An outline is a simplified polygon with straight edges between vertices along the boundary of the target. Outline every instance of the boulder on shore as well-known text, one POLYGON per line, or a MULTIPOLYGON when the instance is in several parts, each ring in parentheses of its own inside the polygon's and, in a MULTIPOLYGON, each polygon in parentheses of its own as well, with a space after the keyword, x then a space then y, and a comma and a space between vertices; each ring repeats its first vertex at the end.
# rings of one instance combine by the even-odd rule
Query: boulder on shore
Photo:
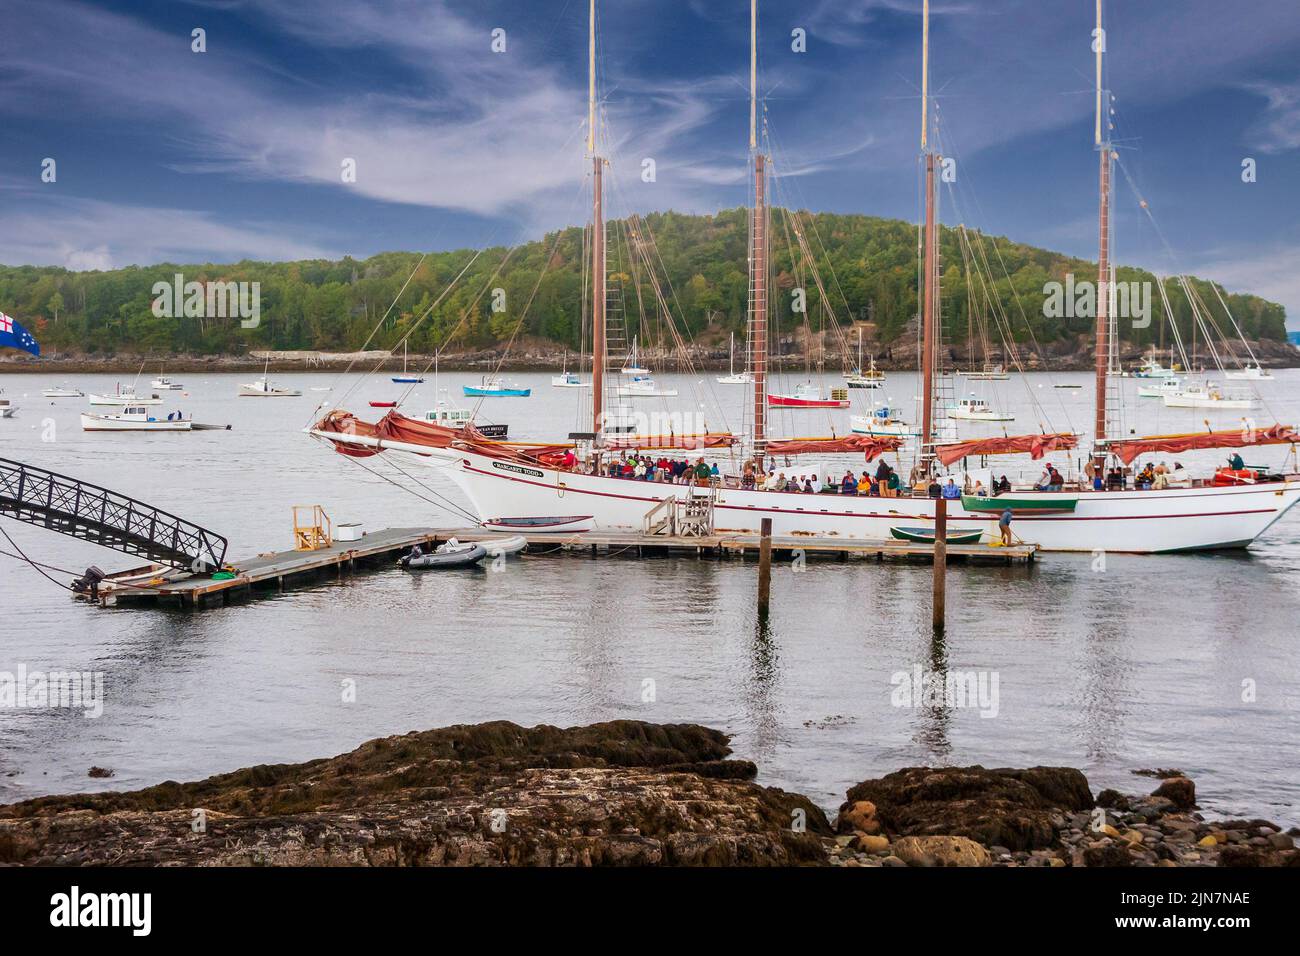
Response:
POLYGON ((824 842, 833 832, 823 812, 807 798, 749 782, 757 770, 751 762, 725 759, 730 752, 727 735, 698 725, 662 725, 623 720, 566 729, 499 722, 457 726, 372 740, 344 755, 297 764, 257 766, 186 784, 168 782, 139 791, 45 797, 0 807, 0 864, 53 865, 747 865, 825 864, 824 842))
POLYGON ((1001 846, 1015 851, 1051 847, 1057 840, 1057 827, 1053 821, 1063 813, 1091 810, 1094 801, 1085 775, 1075 768, 1039 767, 1024 769, 987 769, 981 766, 945 768, 908 768, 853 786, 840 812, 842 820, 857 803, 869 802, 887 836, 963 836, 986 846, 1001 846))

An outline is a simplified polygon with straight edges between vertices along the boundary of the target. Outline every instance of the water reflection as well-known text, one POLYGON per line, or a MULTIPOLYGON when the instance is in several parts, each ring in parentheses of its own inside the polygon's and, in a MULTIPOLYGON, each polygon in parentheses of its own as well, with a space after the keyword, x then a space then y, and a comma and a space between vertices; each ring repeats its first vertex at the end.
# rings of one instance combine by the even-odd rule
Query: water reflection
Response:
MULTIPOLYGON (((945 695, 933 693, 914 703, 921 706, 921 719, 915 740, 938 763, 947 763, 953 748, 948 733, 952 717, 951 712, 952 704, 945 695)), ((928 677, 932 687, 948 687, 949 674, 947 646, 944 632, 932 632, 929 644, 928 677)), ((918 688, 913 688, 914 695, 918 688)))

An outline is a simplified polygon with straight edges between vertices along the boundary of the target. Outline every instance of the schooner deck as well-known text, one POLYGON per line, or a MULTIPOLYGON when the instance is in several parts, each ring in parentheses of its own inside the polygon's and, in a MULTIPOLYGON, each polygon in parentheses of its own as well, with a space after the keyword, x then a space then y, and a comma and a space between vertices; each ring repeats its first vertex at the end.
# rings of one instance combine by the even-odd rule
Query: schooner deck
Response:
MULTIPOLYGON (((222 580, 180 573, 158 565, 148 565, 108 575, 99 583, 97 599, 101 605, 142 606, 171 605, 189 609, 218 606, 256 594, 279 593, 289 588, 317 585, 362 571, 391 568, 396 558, 417 544, 428 549, 455 537, 462 541, 514 537, 488 534, 479 528, 395 528, 367 533, 357 541, 336 541, 318 550, 269 552, 231 563, 235 576, 222 580)), ((761 540, 758 534, 730 533, 682 536, 628 532, 589 532, 571 535, 523 534, 529 545, 525 555, 530 558, 564 555, 594 558, 681 556, 721 560, 758 556, 761 540)), ((779 560, 801 552, 810 559, 903 559, 932 564, 934 545, 904 541, 794 535, 771 537, 771 548, 779 560)), ((948 562, 992 563, 1002 565, 1033 562, 1038 547, 1029 543, 1005 547, 948 544, 948 562)))

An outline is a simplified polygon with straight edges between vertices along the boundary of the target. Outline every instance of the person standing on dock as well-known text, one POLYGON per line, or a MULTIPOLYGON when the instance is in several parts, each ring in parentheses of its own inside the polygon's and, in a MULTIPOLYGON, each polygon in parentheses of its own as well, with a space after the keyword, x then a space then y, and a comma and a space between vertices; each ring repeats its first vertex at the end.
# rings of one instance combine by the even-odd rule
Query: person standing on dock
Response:
POLYGON ((1005 548, 1011 546, 1012 542, 1011 531, 1012 513, 1011 509, 1007 508, 1002 513, 999 520, 999 528, 1001 535, 1002 544, 1005 548))

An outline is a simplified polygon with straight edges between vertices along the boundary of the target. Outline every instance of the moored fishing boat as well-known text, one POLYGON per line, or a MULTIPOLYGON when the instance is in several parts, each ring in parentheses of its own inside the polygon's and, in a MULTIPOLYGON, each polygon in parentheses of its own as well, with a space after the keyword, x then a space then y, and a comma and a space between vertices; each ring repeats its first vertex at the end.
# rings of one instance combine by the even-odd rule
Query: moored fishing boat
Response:
POLYGON ((244 383, 240 385, 238 395, 242 397, 297 397, 302 395, 301 391, 294 389, 275 385, 263 376, 251 383, 244 383))
POLYGON ((1267 370, 1256 364, 1248 364, 1240 370, 1225 370, 1224 375, 1226 379, 1233 380, 1264 381, 1271 380, 1275 377, 1267 370))
POLYGON ((1140 385, 1137 390, 1137 395, 1141 397, 1154 398, 1162 398, 1166 396, 1179 393, 1183 387, 1179 379, 1172 377, 1160 377, 1152 385, 1140 385))
POLYGON ((136 396, 134 385, 119 385, 112 395, 104 395, 91 393, 88 398, 89 404, 104 406, 154 406, 163 404, 163 398, 156 394, 145 396, 136 396))
POLYGON ((1239 390, 1225 390, 1213 382, 1201 383, 1190 383, 1180 390, 1161 394, 1166 407, 1181 408, 1236 410, 1257 408, 1258 402, 1250 393, 1239 390))
POLYGON ((1002 381, 1009 379, 1009 374, 1001 364, 995 363, 985 363, 980 370, 973 370, 962 373, 962 377, 971 380, 979 380, 1002 381))
POLYGON ((590 388, 590 383, 582 381, 576 372, 563 371, 559 376, 552 376, 551 381, 552 387, 566 388, 590 388))
POLYGON ((66 398, 77 398, 84 397, 84 393, 77 389, 65 385, 56 387, 47 388, 42 391, 42 397, 53 399, 66 398))
POLYGON ((180 412, 163 419, 152 417, 144 406, 126 406, 121 413, 101 415, 90 413, 81 413, 80 418, 83 431, 163 431, 172 432, 192 430, 193 424, 190 419, 180 417, 180 412))
POLYGON ((467 385, 463 386, 463 392, 465 396, 474 397, 529 397, 531 393, 531 387, 521 386, 513 383, 507 384, 498 376, 485 376, 477 386, 467 385))
POLYGON ((471 410, 457 407, 444 400, 439 402, 435 408, 426 410, 422 418, 424 422, 451 429, 463 429, 471 423, 484 438, 496 439, 506 439, 509 425, 502 424, 474 423, 474 414, 471 410))
POLYGON ((811 382, 798 383, 792 393, 788 394, 769 392, 767 397, 769 405, 788 408, 848 408, 850 404, 846 389, 832 389, 828 398, 820 386, 811 382))
POLYGON ((629 382, 617 384, 615 391, 618 396, 632 398, 663 397, 676 397, 679 391, 675 388, 661 386, 651 378, 643 376, 635 376, 629 382))
POLYGON ((984 401, 976 398, 968 398, 959 400, 948 409, 948 417, 957 420, 963 420, 989 422, 1000 422, 1013 421, 1014 417, 995 410, 984 401))
POLYGON ((888 406, 878 406, 872 410, 871 415, 850 415, 850 427, 853 433, 871 436, 911 438, 919 437, 920 432, 916 427, 897 416, 896 411, 888 406))
POLYGON ((294 389, 275 385, 268 379, 269 363, 269 355, 264 364, 264 371, 263 376, 251 383, 244 383, 240 385, 238 395, 242 397, 297 397, 302 395, 301 391, 294 389))

